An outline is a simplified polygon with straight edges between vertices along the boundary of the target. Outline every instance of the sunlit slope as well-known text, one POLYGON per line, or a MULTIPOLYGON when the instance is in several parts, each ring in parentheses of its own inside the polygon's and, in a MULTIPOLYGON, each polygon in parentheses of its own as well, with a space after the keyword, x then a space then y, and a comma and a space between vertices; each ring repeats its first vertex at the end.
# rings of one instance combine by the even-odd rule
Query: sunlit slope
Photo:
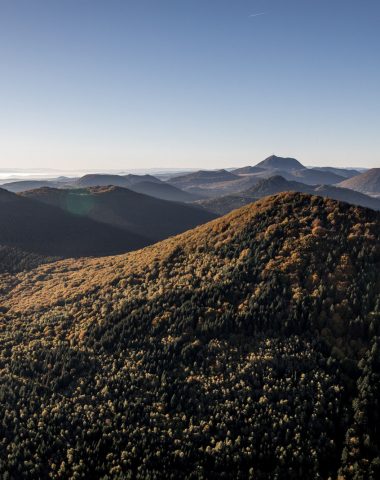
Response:
POLYGON ((311 479, 320 478, 376 478, 379 443, 377 400, 379 396, 379 256, 379 213, 307 194, 286 193, 263 199, 195 229, 139 251, 114 257, 62 261, 14 276, 4 286, 1 311, 1 396, 0 417, 3 425, 1 443, 8 455, 1 456, 0 471, 19 478, 68 478, 79 472, 86 478, 277 478, 311 479))

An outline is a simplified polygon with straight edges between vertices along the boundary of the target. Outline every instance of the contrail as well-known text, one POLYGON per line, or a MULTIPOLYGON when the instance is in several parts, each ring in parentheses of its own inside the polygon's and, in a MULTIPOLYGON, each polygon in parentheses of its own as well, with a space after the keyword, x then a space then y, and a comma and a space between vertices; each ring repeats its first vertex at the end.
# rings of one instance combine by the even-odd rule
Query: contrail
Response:
POLYGON ((255 17, 260 16, 266 14, 266 12, 262 12, 260 13, 250 14, 249 17, 255 17))

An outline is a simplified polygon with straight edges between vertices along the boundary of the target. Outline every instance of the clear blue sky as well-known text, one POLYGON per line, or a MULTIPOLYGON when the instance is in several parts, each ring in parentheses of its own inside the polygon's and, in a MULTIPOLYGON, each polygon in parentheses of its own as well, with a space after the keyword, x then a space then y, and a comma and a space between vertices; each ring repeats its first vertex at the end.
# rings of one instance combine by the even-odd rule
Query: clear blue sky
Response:
POLYGON ((213 168, 254 164, 272 153, 296 157, 307 165, 380 166, 380 0, 6 0, 0 0, 0 167, 105 168, 194 167, 213 168))

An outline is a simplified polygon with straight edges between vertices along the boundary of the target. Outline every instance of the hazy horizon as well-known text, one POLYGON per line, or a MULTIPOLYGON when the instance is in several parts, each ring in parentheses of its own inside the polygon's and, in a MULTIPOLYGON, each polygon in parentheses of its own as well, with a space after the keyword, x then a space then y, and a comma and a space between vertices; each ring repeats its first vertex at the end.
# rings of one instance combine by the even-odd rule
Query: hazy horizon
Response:
POLYGON ((103 0, 62 2, 14 0, 2 3, 0 9, 0 53, 5 70, 0 79, 2 110, 0 121, 0 168, 49 168, 91 170, 171 168, 204 169, 231 168, 254 164, 272 154, 295 157, 307 166, 375 167, 380 165, 380 56, 379 1, 336 0, 332 1, 278 0, 219 0, 179 2, 174 0, 108 1, 103 0))

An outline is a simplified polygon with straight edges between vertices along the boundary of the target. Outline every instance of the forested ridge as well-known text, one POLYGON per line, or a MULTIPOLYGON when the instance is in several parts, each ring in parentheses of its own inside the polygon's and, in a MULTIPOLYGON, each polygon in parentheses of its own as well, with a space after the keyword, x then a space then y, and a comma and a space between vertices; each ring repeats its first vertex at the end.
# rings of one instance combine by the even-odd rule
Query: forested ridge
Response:
POLYGON ((379 385, 380 381, 380 213, 307 194, 285 193, 257 201, 212 222, 139 251, 107 258, 66 260, 37 267, 27 272, 2 276, 0 379, 0 471, 3 478, 138 478, 337 479, 374 480, 380 476, 379 385))

